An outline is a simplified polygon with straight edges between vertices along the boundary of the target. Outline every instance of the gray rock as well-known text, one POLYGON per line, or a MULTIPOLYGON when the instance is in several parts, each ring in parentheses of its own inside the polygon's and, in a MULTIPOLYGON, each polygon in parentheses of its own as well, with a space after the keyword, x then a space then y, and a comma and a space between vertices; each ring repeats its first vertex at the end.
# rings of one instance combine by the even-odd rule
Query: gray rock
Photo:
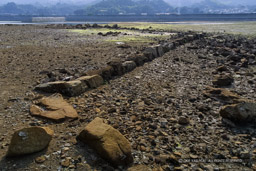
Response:
POLYGON ((123 63, 122 62, 123 69, 124 67, 125 72, 129 72, 136 68, 136 63, 133 61, 127 61, 123 63))
POLYGON ((164 55, 163 45, 162 47, 162 45, 158 45, 154 47, 157 49, 157 57, 160 57, 164 55))
POLYGON ((81 84, 83 83, 79 80, 75 80, 73 81, 62 81, 50 82, 42 84, 39 85, 35 87, 35 88, 36 91, 40 91, 50 93, 60 93, 69 96, 76 96, 81 94, 87 90, 88 88, 89 87, 85 84, 81 84))
POLYGON ((77 79, 77 80, 81 81, 83 86, 87 86, 86 85, 90 88, 96 88, 103 84, 104 82, 103 78, 101 76, 97 75, 92 75, 94 76, 84 76, 77 79))
POLYGON ((135 62, 137 66, 140 66, 149 61, 149 59, 143 54, 137 54, 139 55, 132 56, 128 58, 128 60, 133 61, 135 62))
POLYGON ((182 125, 186 125, 189 124, 190 120, 189 122, 189 119, 183 116, 181 116, 178 121, 178 123, 182 125))
POLYGON ((123 75, 124 71, 124 69, 122 65, 121 61, 112 61, 107 64, 113 68, 113 70, 112 75, 115 76, 119 76, 123 75))
POLYGON ((236 123, 243 123, 254 122, 255 124, 256 118, 256 103, 254 102, 242 102, 238 104, 228 105, 223 107, 220 111, 220 115, 224 118, 228 119, 236 123))
POLYGON ((144 50, 144 54, 149 60, 153 60, 154 58, 158 57, 157 48, 155 47, 149 47, 144 50))

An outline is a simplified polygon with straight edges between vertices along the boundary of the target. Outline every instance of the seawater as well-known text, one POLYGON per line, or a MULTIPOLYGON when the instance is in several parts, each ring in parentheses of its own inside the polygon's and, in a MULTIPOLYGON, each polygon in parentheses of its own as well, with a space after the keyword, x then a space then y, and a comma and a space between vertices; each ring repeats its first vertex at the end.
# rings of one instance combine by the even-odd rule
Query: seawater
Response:
POLYGON ((200 14, 196 15, 194 14, 192 15, 158 15, 144 16, 126 15, 92 16, 78 16, 74 15, 66 16, 42 16, 45 17, 65 17, 65 22, 38 22, 36 23, 32 22, 32 18, 37 17, 43 17, 41 16, 27 16, 23 15, 11 16, 0 16, 0 24, 57 24, 73 24, 96 23, 100 23, 123 22, 155 22, 175 24, 187 24, 191 25, 212 24, 225 24, 235 22, 252 21, 256 21, 256 14, 200 14))

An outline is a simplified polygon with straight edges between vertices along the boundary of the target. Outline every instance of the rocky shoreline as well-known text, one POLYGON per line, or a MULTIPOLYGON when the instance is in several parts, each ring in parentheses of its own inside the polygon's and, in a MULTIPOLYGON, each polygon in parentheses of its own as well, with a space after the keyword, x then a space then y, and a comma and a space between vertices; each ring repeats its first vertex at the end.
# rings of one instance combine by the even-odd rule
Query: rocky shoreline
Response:
MULTIPOLYGON (((109 45, 94 39, 95 35, 91 36, 85 36, 88 40, 82 45, 98 49, 93 55, 102 57, 98 60, 106 61, 102 66, 100 62, 95 62, 96 66, 92 66, 82 71, 77 72, 68 70, 75 68, 79 69, 81 61, 88 60, 88 56, 76 57, 78 63, 69 61, 71 67, 58 68, 58 73, 41 68, 42 64, 36 66, 41 70, 24 76, 23 82, 27 77, 33 82, 29 88, 19 85, 20 94, 12 93, 7 100, 3 99, 1 110, 1 122, 3 126, 1 133, 1 164, 3 170, 122 170, 243 170, 255 170, 256 142, 255 82, 256 64, 255 59, 256 51, 255 40, 231 35, 188 32, 177 32, 176 34, 156 44, 146 43, 139 46, 130 44, 128 49, 119 47, 115 44, 109 45), (42 146, 41 152, 28 155, 21 159, 13 158, 5 158, 5 154, 10 150, 13 145, 11 141, 12 133, 16 131, 21 140, 27 141, 23 128, 35 129, 39 132, 39 127, 47 127, 55 133, 48 133, 52 137, 50 142, 46 142, 48 147, 42 146), (121 150, 126 156, 130 154, 133 159, 126 163, 119 162, 127 158, 117 158, 107 154, 113 154, 113 150, 121 151, 115 146, 105 146, 97 142, 98 137, 104 137, 104 141, 114 145, 125 143, 128 151, 121 150), (56 102, 46 103, 42 99, 53 93, 60 93, 65 96, 65 105, 50 107, 56 102), (67 107, 67 103, 78 113, 73 119, 64 115, 64 120, 58 118, 63 117, 62 106, 67 107), (97 133, 94 128, 109 129, 116 133, 97 133), (35 107, 31 110, 32 105, 41 105, 41 112, 35 107), (39 94, 33 90, 40 90, 50 94, 39 94), (57 121, 49 117, 54 111, 57 121), (114 53, 104 51, 110 46, 114 53), (115 52, 119 53, 119 58, 112 58, 115 52), (123 136, 122 141, 118 142, 118 138, 123 136), (19 94, 20 98, 12 97, 19 94), (111 140, 111 135, 117 135, 111 140), (96 45, 89 45, 94 41, 96 45), (91 139, 87 137, 96 137, 91 139)), ((36 40, 34 47, 38 45, 48 47, 47 43, 52 46, 52 41, 56 43, 56 52, 67 47, 69 52, 80 43, 81 38, 68 34, 71 38, 63 37, 67 34, 63 29, 37 27, 27 28, 28 33, 15 41, 20 41, 34 35, 32 30, 35 29, 37 34, 52 35, 51 31, 59 34, 60 40, 40 38, 46 42, 36 40), (68 47, 65 43, 75 41, 68 47)), ((5 81, 11 78, 4 67, 10 56, 16 53, 11 62, 20 63, 19 59, 21 51, 17 52, 18 49, 28 49, 29 44, 16 45, 17 49, 5 48, 0 51, 5 63, 1 65, 1 77, 5 81)), ((59 63, 58 58, 48 57, 49 61, 43 64, 52 64, 55 69, 59 63)), ((6 32, 18 29, 13 26, 4 26, 10 28, 2 28, 6 32)), ((40 60, 44 55, 43 51, 41 56, 33 55, 40 60)), ((79 53, 86 53, 81 46, 79 53)), ((71 58, 63 56, 63 60, 71 58)), ((46 135, 41 128, 41 134, 46 135)), ((97 40, 102 37, 99 33, 97 40)))

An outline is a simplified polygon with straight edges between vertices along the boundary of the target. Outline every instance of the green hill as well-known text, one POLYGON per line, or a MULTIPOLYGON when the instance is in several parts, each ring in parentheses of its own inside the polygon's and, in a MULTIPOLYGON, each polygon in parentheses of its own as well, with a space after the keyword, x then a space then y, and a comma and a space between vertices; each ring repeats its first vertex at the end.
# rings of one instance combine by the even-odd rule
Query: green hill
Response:
POLYGON ((162 0, 141 0, 137 1, 127 0, 102 0, 102 1, 83 10, 76 11, 77 14, 96 15, 106 15, 135 14, 148 13, 146 14, 165 13, 170 12, 173 8, 168 4, 162 0))

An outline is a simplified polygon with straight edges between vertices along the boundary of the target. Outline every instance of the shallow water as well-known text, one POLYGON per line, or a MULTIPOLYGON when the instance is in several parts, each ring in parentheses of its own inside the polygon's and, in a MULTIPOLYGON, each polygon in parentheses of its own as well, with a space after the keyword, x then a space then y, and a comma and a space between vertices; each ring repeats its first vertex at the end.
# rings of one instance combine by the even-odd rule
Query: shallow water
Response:
POLYGON ((66 16, 44 16, 44 18, 56 18, 65 17, 65 22, 57 20, 53 21, 47 21, 35 23, 32 22, 34 18, 43 17, 41 16, 34 16, 18 15, 12 16, 0 15, 0 24, 52 24, 50 23, 57 24, 73 24, 96 23, 103 24, 101 23, 124 22, 151 22, 176 24, 197 25, 225 24, 235 22, 252 21, 256 21, 256 14, 193 14, 191 15, 155 15, 147 16, 125 15, 116 15, 110 16, 112 15, 100 16, 78 16, 74 15, 66 16))

